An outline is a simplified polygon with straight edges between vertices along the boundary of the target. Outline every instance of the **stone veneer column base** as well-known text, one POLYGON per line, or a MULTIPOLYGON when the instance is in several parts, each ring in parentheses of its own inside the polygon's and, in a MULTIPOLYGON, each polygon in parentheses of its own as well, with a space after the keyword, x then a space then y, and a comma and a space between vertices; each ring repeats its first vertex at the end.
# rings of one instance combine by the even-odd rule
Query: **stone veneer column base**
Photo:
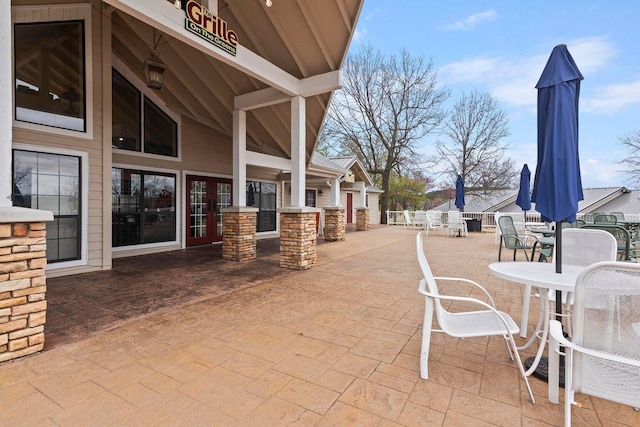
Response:
POLYGON ((222 209, 223 225, 222 259, 232 261, 244 261, 251 260, 256 258, 256 225, 258 208, 250 207, 230 207, 222 209))
POLYGON ((324 237, 325 241, 344 241, 345 239, 346 226, 345 215, 346 212, 344 207, 325 207, 325 218, 324 237))
POLYGON ((369 208, 357 208, 356 213, 356 231, 369 231, 369 208))
POLYGON ((319 209, 306 207, 289 207, 279 209, 280 217, 280 267, 296 270, 303 270, 308 269, 315 265, 317 260, 316 245, 316 214, 319 209))
POLYGON ((47 302, 45 298, 46 286, 45 268, 46 264, 46 226, 44 221, 53 221, 53 213, 23 208, 5 207, 0 209, 0 363, 42 351, 44 347, 44 328, 46 321, 47 302))

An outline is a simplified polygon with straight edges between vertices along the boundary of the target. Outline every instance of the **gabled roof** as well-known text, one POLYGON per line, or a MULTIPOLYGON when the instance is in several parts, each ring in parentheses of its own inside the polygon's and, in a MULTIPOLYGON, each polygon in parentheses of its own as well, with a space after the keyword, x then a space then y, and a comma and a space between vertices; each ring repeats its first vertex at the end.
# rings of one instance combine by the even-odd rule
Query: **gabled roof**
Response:
POLYGON ((307 169, 307 174, 312 174, 315 172, 325 172, 332 175, 345 175, 348 173, 348 169, 332 161, 332 160, 317 152, 314 152, 311 159, 310 163, 307 169))
MULTIPOLYGON (((504 211, 506 206, 515 202, 518 190, 516 189, 504 189, 502 190, 494 190, 481 195, 470 194, 465 196, 465 210, 471 212, 482 212, 486 211, 491 212, 501 210, 499 211, 504 211)), ((457 209, 455 206, 455 199, 452 199, 434 208, 436 210, 446 211, 452 209, 457 209)))
POLYGON ((352 172, 356 176, 357 180, 365 182, 368 186, 372 186, 374 184, 373 181, 363 165, 356 156, 339 156, 337 157, 332 157, 331 161, 352 172))

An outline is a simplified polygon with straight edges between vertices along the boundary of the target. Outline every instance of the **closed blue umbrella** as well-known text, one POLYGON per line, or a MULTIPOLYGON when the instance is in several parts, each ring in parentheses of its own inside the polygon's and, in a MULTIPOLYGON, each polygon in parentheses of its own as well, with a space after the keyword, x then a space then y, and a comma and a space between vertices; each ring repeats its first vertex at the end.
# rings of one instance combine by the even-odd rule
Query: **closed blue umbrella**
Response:
MULTIPOLYGON (((538 113, 538 155, 533 190, 531 198, 543 220, 556 222, 556 243, 554 260, 556 273, 562 273, 562 221, 574 222, 578 209, 578 202, 583 199, 578 150, 578 106, 580 83, 584 78, 580 72, 566 46, 562 44, 554 48, 536 86, 538 93, 537 107, 538 113)), ((562 302, 561 292, 556 291, 556 318, 561 322, 562 302)))
POLYGON ((530 177, 530 171, 527 164, 524 164, 520 176, 520 182, 519 191, 516 199, 516 203, 525 213, 525 222, 526 220, 526 212, 531 209, 530 177))
POLYGON ((464 195, 464 184, 461 175, 458 175, 456 182, 456 186, 455 205, 459 210, 463 209, 465 204, 464 195))
POLYGON ((531 198, 544 221, 553 221, 557 222, 556 245, 556 272, 561 273, 562 257, 561 233, 563 221, 574 222, 578 208, 578 202, 583 199, 578 150, 578 103, 580 88, 580 81, 584 79, 565 45, 558 45, 553 50, 536 86, 538 90, 538 157, 533 190, 531 198))

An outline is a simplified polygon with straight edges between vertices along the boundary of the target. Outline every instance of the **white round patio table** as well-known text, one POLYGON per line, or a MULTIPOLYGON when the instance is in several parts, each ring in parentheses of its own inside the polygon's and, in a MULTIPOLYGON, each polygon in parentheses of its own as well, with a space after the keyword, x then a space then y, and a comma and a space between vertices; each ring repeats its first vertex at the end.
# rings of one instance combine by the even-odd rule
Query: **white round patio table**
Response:
MULTIPOLYGON (((531 375, 539 365, 547 341, 549 330, 549 318, 550 306, 547 290, 567 292, 574 292, 577 277, 587 267, 572 265, 562 265, 562 273, 555 273, 556 263, 530 262, 497 262, 489 265, 489 269, 492 274, 506 280, 523 285, 533 286, 545 291, 539 292, 542 306, 547 310, 541 310, 535 332, 527 343, 518 349, 527 349, 536 338, 540 337, 540 344, 532 363, 525 375, 531 375)), ((548 374, 548 386, 549 400, 553 403, 557 403, 559 380, 559 374, 550 370, 548 374)))

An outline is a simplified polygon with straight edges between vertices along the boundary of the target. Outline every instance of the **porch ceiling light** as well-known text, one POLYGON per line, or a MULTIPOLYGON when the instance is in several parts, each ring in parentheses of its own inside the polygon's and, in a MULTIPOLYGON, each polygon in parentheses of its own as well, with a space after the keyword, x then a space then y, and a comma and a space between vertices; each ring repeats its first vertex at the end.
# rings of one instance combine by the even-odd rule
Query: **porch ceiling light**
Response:
POLYGON ((153 89, 161 90, 163 87, 164 74, 167 68, 167 67, 159 57, 159 54, 157 50, 153 49, 149 58, 144 62, 144 66, 145 74, 147 81, 147 86, 153 89))

